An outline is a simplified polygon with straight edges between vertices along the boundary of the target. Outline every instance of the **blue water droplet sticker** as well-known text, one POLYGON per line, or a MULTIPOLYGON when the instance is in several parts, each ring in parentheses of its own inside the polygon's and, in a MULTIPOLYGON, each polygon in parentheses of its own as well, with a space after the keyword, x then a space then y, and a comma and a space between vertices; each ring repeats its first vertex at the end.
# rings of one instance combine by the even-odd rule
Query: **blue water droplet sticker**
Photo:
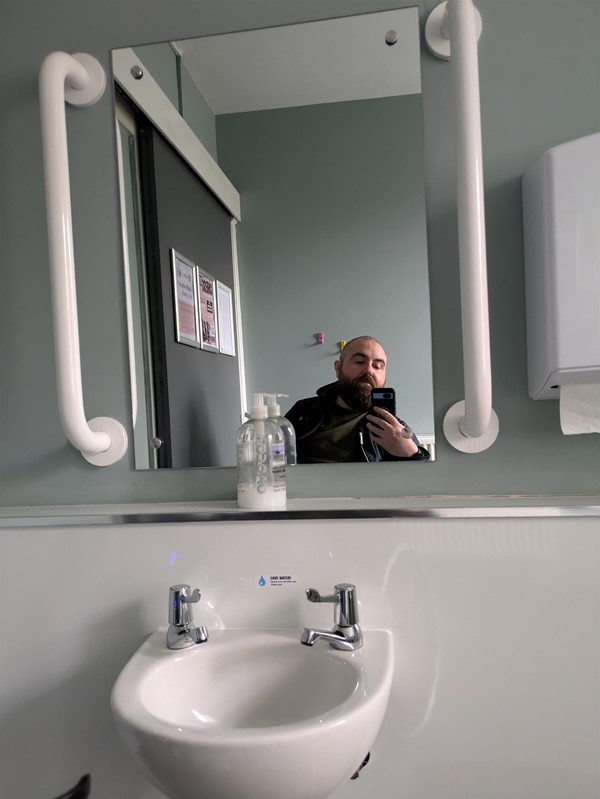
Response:
POLYGON ((171 553, 169 563, 170 561, 170 565, 174 565, 176 563, 177 559, 177 554, 175 551, 171 553))
POLYGON ((264 587, 266 585, 266 581, 264 577, 262 575, 258 581, 258 584, 262 587, 264 587))

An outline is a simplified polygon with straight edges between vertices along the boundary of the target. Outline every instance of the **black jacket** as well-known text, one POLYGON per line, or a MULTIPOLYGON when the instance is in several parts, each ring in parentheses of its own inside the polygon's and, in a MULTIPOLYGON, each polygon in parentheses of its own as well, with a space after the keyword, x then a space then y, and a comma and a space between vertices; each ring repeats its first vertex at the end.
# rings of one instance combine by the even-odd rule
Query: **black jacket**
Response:
MULTIPOLYGON (((326 419, 328 406, 337 399, 337 382, 318 388, 316 396, 300 400, 294 404, 285 415, 294 427, 299 453, 301 453, 301 442, 308 439, 322 427, 326 419)), ((411 438, 419 448, 418 452, 409 457, 403 457, 391 455, 373 440, 367 426, 366 418, 357 426, 356 435, 362 438, 362 447, 369 462, 392 461, 424 461, 429 459, 430 455, 426 448, 421 446, 415 434, 411 438)), ((402 424, 406 426, 406 423, 399 419, 402 424)), ((302 463, 301 456, 298 463, 302 463)))

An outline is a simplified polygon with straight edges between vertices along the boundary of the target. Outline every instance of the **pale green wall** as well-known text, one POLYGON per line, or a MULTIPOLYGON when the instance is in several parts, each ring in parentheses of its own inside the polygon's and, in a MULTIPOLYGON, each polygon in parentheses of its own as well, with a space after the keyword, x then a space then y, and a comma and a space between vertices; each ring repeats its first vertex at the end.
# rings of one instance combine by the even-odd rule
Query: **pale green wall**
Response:
POLYGON ((197 88, 183 64, 181 70, 182 98, 182 113, 187 122, 197 134, 212 157, 218 161, 215 117, 213 111, 197 88))
MULTIPOLYGON (((549 146, 599 130, 599 0, 478 0, 485 28, 479 43, 487 213, 494 404, 502 431, 494 447, 475 457, 454 452, 444 441, 440 426, 447 407, 463 396, 449 66, 422 52, 425 135, 427 215, 431 286, 437 463, 428 466, 364 465, 297 467, 289 481, 290 495, 371 495, 563 493, 598 492, 598 437, 561 436, 556 402, 533 402, 527 397, 520 177, 533 161, 549 146)), ((234 471, 135 473, 131 451, 121 463, 102 470, 89 465, 65 442, 57 412, 37 84, 42 58, 53 49, 92 53, 109 69, 111 48, 322 16, 409 5, 371 0, 230 0, 223 2, 196 0, 130 0, 126 3, 103 0, 31 0, 0 3, 0 66, 2 121, 0 128, 0 254, 2 277, 0 307, 0 420, 1 462, 0 501, 5 505, 234 498, 234 471)), ((86 110, 68 109, 68 121, 86 414, 116 416, 129 426, 128 371, 112 101, 109 92, 98 104, 86 110)))
POLYGON ((219 163, 241 193, 242 221, 237 229, 244 338, 247 355, 246 373, 248 392, 279 391, 290 395, 280 401, 284 412, 298 399, 313 395, 317 388, 335 379, 333 364, 339 353, 337 342, 367 333, 382 341, 388 357, 388 385, 396 387, 399 414, 420 434, 433 435, 433 402, 424 185, 422 108, 420 94, 397 97, 217 116, 219 163), (325 335, 325 345, 317 346, 315 335, 321 329, 325 335))

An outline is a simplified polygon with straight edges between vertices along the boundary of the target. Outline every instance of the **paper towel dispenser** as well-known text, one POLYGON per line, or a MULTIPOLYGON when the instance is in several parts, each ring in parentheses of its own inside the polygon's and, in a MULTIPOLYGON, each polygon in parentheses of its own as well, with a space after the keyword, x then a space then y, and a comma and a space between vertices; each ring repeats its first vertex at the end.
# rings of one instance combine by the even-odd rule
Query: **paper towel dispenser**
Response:
POLYGON ((524 237, 528 376, 529 396, 534 399, 559 399, 560 385, 600 383, 600 132, 559 145, 546 151, 525 174, 522 181, 524 237))

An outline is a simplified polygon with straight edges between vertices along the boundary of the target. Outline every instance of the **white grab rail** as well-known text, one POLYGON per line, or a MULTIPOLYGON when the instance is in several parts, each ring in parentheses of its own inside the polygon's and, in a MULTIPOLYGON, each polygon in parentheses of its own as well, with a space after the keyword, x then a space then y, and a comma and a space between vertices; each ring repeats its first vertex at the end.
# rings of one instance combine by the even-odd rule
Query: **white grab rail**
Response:
POLYGON ((471 0, 448 0, 435 8, 427 20, 425 31, 426 42, 432 53, 445 60, 450 60, 455 116, 457 194, 464 381, 465 400, 455 403, 445 415, 443 427, 447 440, 457 449, 471 453, 487 449, 496 439, 499 429, 498 419, 492 407, 492 393, 488 306, 482 148, 481 137, 477 43, 481 28, 481 18, 471 0))
POLYGON ((65 434, 73 446, 80 450, 84 458, 94 465, 105 466, 117 462, 127 450, 127 433, 119 421, 108 417, 97 417, 87 422, 83 403, 73 245, 65 102, 82 107, 93 105, 103 94, 106 84, 105 72, 97 60, 86 54, 71 55, 61 52, 52 52, 44 59, 39 75, 40 107, 52 296, 57 382, 60 415, 65 434))

